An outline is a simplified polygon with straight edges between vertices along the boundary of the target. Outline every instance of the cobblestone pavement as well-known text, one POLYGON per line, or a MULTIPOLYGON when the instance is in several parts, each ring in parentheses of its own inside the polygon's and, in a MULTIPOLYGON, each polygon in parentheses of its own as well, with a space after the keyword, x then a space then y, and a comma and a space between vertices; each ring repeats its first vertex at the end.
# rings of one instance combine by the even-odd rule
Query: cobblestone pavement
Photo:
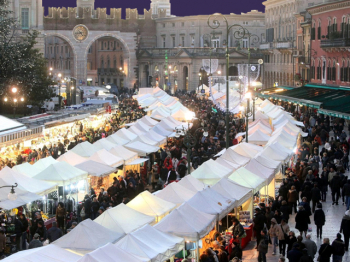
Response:
MULTIPOLYGON (((336 235, 339 231, 342 218, 346 210, 346 206, 342 205, 341 198, 338 206, 332 206, 331 194, 330 190, 328 190, 326 202, 322 203, 323 207, 326 217, 326 222, 323 228, 323 238, 329 238, 331 243, 336 237, 336 235)), ((253 248, 257 245, 255 241, 251 241, 247 247, 243 251, 243 262, 258 261, 258 252, 253 248)), ((312 232, 309 233, 312 235, 312 240, 316 242, 318 249, 322 243, 323 239, 316 238, 316 227, 313 221, 313 214, 310 218, 312 227, 312 232)), ((277 262, 280 257, 278 247, 276 255, 272 255, 273 248, 270 244, 267 256, 267 262, 277 262)), ((297 237, 299 235, 299 231, 295 227, 295 214, 290 216, 289 223, 290 228, 295 232, 297 237)), ((350 262, 350 252, 346 252, 343 258, 343 262, 350 262)), ((350 177, 350 172, 346 171, 345 175, 350 177)), ((317 261, 318 252, 314 260, 317 261)), ((285 260, 288 261, 288 259, 285 260)))

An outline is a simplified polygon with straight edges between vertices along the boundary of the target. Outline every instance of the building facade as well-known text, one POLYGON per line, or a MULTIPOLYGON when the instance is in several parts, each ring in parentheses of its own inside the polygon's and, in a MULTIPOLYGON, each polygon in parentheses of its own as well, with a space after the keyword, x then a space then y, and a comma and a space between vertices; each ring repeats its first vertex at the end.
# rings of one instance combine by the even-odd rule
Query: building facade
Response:
POLYGON ((312 16, 312 22, 311 47, 314 51, 314 55, 311 59, 311 82, 321 84, 344 86, 350 86, 350 54, 349 50, 350 46, 350 0, 345 1, 333 1, 308 8, 307 10, 312 16))
POLYGON ((324 0, 305 0, 301 1, 297 0, 268 0, 262 3, 265 5, 266 42, 260 45, 260 49, 264 54, 264 87, 270 87, 276 85, 283 85, 292 86, 296 85, 295 80, 295 76, 298 71, 298 67, 299 62, 298 58, 304 56, 303 49, 303 41, 301 31, 302 31, 301 24, 304 18, 298 17, 300 13, 305 11, 307 8, 323 1, 324 0), (297 31, 300 31, 298 35, 297 31))

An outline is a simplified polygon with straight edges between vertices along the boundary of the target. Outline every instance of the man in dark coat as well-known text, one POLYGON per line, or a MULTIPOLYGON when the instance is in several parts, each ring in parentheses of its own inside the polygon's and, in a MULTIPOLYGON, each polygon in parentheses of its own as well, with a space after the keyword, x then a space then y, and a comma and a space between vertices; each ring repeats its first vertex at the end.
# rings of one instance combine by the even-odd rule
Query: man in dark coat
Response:
POLYGON ((321 198, 321 193, 320 189, 319 189, 317 184, 315 183, 313 188, 311 190, 312 209, 313 214, 314 213, 317 206, 321 198))
POLYGON ((47 231, 47 235, 50 243, 51 243, 60 238, 63 234, 60 228, 57 228, 57 222, 53 222, 52 225, 52 227, 47 231))
POLYGON ((337 237, 336 238, 333 242, 332 244, 333 254, 333 261, 335 262, 342 261, 342 257, 344 256, 345 250, 345 245, 342 239, 341 238, 341 234, 339 233, 337 233, 337 237))
POLYGON ((256 233, 257 245, 258 246, 261 239, 261 232, 263 229, 266 222, 266 218, 265 214, 263 214, 259 208, 256 208, 255 211, 255 216, 253 220, 254 224, 254 226, 253 228, 256 233))
POLYGON ((350 232, 350 212, 348 209, 345 213, 345 215, 342 220, 340 230, 339 232, 344 234, 345 247, 345 251, 348 251, 349 246, 350 232))
POLYGON ((344 197, 345 195, 345 199, 346 209, 349 210, 350 206, 350 178, 349 180, 348 178, 347 183, 345 183, 343 187, 343 192, 342 190, 344 197))
POLYGON ((337 206, 338 204, 338 203, 340 195, 341 179, 338 173, 336 173, 333 177, 331 181, 330 182, 332 194, 332 201, 333 201, 332 205, 336 204, 337 206))
POLYGON ((91 210, 92 206, 92 202, 90 197, 88 196, 90 195, 85 195, 84 203, 85 215, 85 219, 91 218, 92 208, 91 210))
POLYGON ((302 256, 302 254, 299 249, 299 245, 298 243, 294 243, 293 246, 292 250, 289 251, 287 255, 287 257, 289 261, 290 262, 299 262, 299 261, 302 256))
POLYGON ((295 217, 296 226, 294 227, 300 231, 300 235, 302 235, 303 231, 305 233, 305 237, 308 229, 308 224, 310 224, 309 214, 307 212, 302 205, 297 208, 299 209, 298 212, 295 217))

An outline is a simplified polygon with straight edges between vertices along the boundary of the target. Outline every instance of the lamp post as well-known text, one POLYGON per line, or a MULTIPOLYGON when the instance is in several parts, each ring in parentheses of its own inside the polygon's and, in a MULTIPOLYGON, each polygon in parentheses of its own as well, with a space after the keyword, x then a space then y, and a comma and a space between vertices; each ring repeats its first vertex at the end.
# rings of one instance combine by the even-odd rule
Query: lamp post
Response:
MULTIPOLYGON (((220 92, 220 80, 219 79, 218 83, 219 81, 218 92, 220 92)), ((221 75, 221 71, 219 69, 218 74, 220 77, 221 75)))
POLYGON ((58 107, 60 111, 61 107, 61 80, 62 74, 60 73, 58 73, 58 77, 59 81, 58 79, 59 94, 59 107, 58 107))
POLYGON ((10 193, 8 195, 8 199, 12 201, 15 201, 17 198, 17 194, 15 192, 14 188, 18 186, 18 184, 16 183, 13 185, 9 185, 1 186, 0 189, 2 188, 11 187, 10 193))
POLYGON ((19 102, 24 102, 24 98, 23 97, 19 97, 19 92, 17 87, 12 87, 11 92, 10 98, 6 97, 5 96, 4 101, 5 103, 10 102, 13 108, 13 118, 16 118, 16 111, 19 102))
MULTIPOLYGON (((202 78, 202 74, 200 73, 198 74, 199 78, 199 84, 201 85, 202 78)), ((198 94, 199 92, 199 85, 198 87, 198 94)))
POLYGON ((219 28, 220 26, 220 22, 214 17, 221 17, 226 25, 226 116, 225 114, 226 120, 226 150, 229 146, 229 112, 230 114, 229 107, 229 58, 230 58, 228 42, 229 38, 229 34, 232 28, 236 27, 240 29, 234 31, 233 35, 236 39, 240 39, 244 37, 245 33, 244 29, 241 25, 237 24, 236 24, 229 26, 227 18, 224 15, 220 14, 215 14, 210 16, 209 15, 207 23, 210 28, 215 29, 219 28), (212 25, 210 24, 212 16, 213 17, 215 18, 212 21, 212 25))
POLYGON ((243 107, 241 107, 242 115, 246 120, 246 141, 248 144, 248 140, 249 124, 249 117, 253 116, 252 115, 252 113, 250 109, 250 101, 251 97, 252 97, 250 92, 247 92, 245 95, 245 97, 247 101, 246 101, 247 103, 246 110, 243 115, 243 107))

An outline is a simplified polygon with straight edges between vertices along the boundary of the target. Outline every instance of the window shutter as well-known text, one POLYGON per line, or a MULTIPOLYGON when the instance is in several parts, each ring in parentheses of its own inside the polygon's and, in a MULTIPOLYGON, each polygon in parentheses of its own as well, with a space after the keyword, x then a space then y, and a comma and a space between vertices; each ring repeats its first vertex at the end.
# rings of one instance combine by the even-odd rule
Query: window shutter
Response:
POLYGON ((315 40, 315 28, 311 28, 311 40, 315 40))
POLYGON ((319 26, 318 28, 317 39, 320 40, 321 38, 321 27, 319 26))

